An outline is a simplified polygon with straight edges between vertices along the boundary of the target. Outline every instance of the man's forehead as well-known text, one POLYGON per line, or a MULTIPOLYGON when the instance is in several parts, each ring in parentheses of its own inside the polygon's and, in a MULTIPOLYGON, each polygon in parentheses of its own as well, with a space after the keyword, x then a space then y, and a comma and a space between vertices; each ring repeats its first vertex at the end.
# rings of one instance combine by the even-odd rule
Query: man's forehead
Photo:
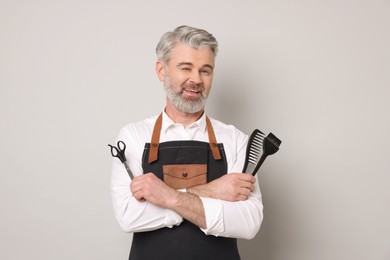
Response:
POLYGON ((202 65, 207 65, 213 67, 214 67, 215 56, 214 55, 212 51, 208 48, 197 49, 187 45, 183 44, 179 44, 173 48, 170 59, 172 61, 176 64, 181 64, 194 65, 196 64, 197 66, 202 65))

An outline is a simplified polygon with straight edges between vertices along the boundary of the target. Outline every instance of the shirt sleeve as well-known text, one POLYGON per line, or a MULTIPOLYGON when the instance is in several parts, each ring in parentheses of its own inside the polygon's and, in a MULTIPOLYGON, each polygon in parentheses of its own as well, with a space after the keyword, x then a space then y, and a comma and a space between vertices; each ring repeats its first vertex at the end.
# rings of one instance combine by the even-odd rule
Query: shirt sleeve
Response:
MULTIPOLYGON (((127 173, 124 166, 118 158, 113 158, 111 177, 111 191, 113 208, 115 217, 121 229, 126 232, 141 232, 154 230, 166 227, 172 227, 179 224, 183 221, 182 217, 173 211, 168 209, 162 208, 148 202, 140 202, 133 197, 130 188, 131 180, 127 173)), ((141 162, 144 144, 138 140, 146 139, 138 135, 147 133, 147 131, 136 131, 138 128, 128 126, 120 131, 117 139, 124 141, 126 145, 126 154, 127 162, 134 176, 143 174, 141 162)))
POLYGON ((256 235, 260 228, 263 217, 263 208, 260 190, 259 189, 259 185, 257 184, 254 191, 248 199, 244 201, 233 202, 201 197, 202 202, 205 210, 207 228, 201 230, 206 234, 209 235, 247 239, 252 239, 256 235))
MULTIPOLYGON (((252 239, 256 235, 260 228, 263 218, 263 207, 258 178, 256 177, 256 181, 254 190, 246 201, 241 201, 233 202, 201 197, 201 198, 205 211, 207 228, 201 229, 205 234, 209 235, 247 239, 252 239)), ((246 148, 248 140, 247 136, 238 130, 235 133, 236 140, 235 145, 229 148, 231 153, 229 157, 232 158, 228 164, 228 172, 233 173, 242 172, 245 159, 246 148)))

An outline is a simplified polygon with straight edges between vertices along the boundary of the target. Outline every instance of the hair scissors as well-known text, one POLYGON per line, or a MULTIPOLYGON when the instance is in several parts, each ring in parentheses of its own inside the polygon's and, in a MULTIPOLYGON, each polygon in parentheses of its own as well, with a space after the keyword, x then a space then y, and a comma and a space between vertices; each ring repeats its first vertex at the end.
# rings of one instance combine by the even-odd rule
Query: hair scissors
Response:
POLYGON ((130 178, 133 179, 134 177, 131 171, 126 162, 127 161, 125 155, 126 144, 122 141, 118 141, 117 144, 117 146, 113 146, 109 144, 107 145, 111 147, 111 153, 113 157, 117 157, 124 165, 130 178))

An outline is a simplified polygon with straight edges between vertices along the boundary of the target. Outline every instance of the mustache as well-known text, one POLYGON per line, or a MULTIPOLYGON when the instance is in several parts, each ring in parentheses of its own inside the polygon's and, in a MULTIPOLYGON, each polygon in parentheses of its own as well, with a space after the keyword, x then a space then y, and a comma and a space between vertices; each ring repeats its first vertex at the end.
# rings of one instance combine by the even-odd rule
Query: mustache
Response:
POLYGON ((187 90, 199 92, 203 92, 205 90, 203 86, 202 85, 192 84, 186 84, 182 85, 182 90, 187 90))

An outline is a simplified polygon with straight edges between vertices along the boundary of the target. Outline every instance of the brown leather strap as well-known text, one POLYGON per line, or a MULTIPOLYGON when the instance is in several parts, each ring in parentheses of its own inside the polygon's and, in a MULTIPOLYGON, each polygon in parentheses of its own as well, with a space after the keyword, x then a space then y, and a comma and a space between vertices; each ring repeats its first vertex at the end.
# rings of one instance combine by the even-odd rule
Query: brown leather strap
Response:
POLYGON ((158 158, 158 151, 160 136, 162 125, 162 112, 157 119, 153 129, 152 138, 150 146, 150 149, 148 162, 149 164, 157 160, 158 158))
POLYGON ((213 128, 211 123, 208 117, 206 115, 206 121, 208 133, 209 139, 210 148, 211 148, 213 156, 215 160, 221 160, 221 157, 220 152, 218 146, 213 128))
MULTIPOLYGON (((160 114, 155 123, 152 135, 152 140, 151 140, 149 156, 148 161, 149 164, 157 160, 158 158, 158 151, 160 136, 162 125, 162 114, 160 114)), ((221 160, 221 157, 215 135, 211 122, 207 116, 206 117, 206 123, 208 132, 209 142, 212 153, 215 160, 221 160)))

